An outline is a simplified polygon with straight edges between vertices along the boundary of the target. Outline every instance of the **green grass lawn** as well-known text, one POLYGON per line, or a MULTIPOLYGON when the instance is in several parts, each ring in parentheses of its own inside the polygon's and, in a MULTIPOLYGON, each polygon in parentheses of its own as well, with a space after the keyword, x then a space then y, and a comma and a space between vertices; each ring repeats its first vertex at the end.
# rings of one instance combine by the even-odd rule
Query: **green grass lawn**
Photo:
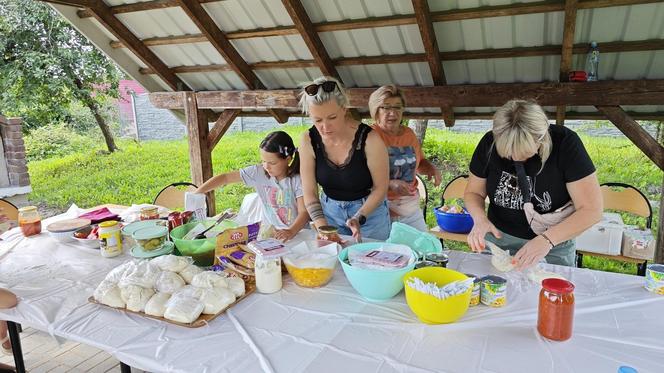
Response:
MULTIPOLYGON (((101 153, 102 145, 58 158, 30 162, 29 167, 33 191, 29 198, 33 202, 63 211, 73 202, 84 208, 104 203, 126 204, 141 203, 150 203, 161 188, 172 182, 190 180, 187 142, 183 140, 175 141, 151 141, 138 144, 132 141, 120 140, 119 145, 122 150, 109 155, 101 153)), ((639 188, 652 200, 660 200, 662 172, 627 139, 581 137, 595 164, 600 182, 615 181, 629 183, 639 188)), ((427 131, 424 152, 442 169, 444 184, 458 174, 467 173, 469 160, 481 134, 462 134, 433 129, 427 131)), ((213 150, 213 168, 215 174, 234 170, 259 162, 258 145, 266 133, 252 133, 246 132, 225 136, 213 150)), ((232 185, 216 191, 217 209, 238 208, 244 195, 253 190, 242 185, 232 185)), ((588 257, 583 260, 588 267, 611 271, 635 273, 635 266, 609 260, 588 257)), ((435 225, 432 208, 439 205, 442 188, 429 185, 430 200, 427 221, 430 226, 435 225)), ((305 127, 294 126, 285 128, 297 142, 305 127)), ((467 249, 465 244, 450 243, 451 248, 467 249)), ((631 224, 642 223, 641 219, 625 218, 631 224)), ((653 227, 658 225, 656 211, 653 227)))

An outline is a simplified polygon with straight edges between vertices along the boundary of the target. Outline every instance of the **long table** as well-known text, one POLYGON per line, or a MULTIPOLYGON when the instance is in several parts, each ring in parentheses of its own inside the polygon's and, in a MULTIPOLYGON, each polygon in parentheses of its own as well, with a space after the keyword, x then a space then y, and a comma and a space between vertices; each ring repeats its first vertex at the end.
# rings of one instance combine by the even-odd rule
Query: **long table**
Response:
MULTIPOLYGON (((445 325, 426 325, 418 321, 405 302, 403 292, 388 302, 374 303, 366 301, 353 290, 339 267, 329 285, 316 289, 299 288, 287 276, 280 292, 268 295, 254 293, 206 326, 190 329, 88 303, 87 299, 109 270, 131 258, 124 256, 110 259, 102 258, 96 250, 56 242, 44 233, 36 237, 24 239, 0 259, 0 284, 19 295, 17 308, 0 311, 0 318, 47 332, 54 337, 75 341, 103 349, 130 366, 153 372, 531 372, 616 372, 620 365, 632 366, 641 372, 664 372, 664 297, 643 290, 643 277, 548 265, 545 269, 562 274, 576 284, 576 306, 574 336, 567 342, 551 342, 539 336, 536 326, 539 287, 520 272, 501 274, 509 280, 507 305, 501 308, 473 307, 456 323, 445 325)), ((449 268, 478 275, 499 274, 491 265, 489 256, 452 251, 449 268)), ((311 233, 303 231, 296 240, 307 239, 311 233)))

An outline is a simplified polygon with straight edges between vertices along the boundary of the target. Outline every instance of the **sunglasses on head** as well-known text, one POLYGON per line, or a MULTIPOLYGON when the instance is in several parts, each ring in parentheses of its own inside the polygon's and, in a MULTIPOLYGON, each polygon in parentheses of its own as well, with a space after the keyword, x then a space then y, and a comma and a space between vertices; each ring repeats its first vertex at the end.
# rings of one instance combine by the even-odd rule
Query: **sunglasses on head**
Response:
POLYGON ((334 81, 325 81, 325 82, 318 84, 314 83, 306 86, 304 87, 304 91, 310 96, 314 96, 318 93, 320 88, 322 88, 323 92, 325 92, 329 93, 334 91, 337 87, 337 83, 334 81))

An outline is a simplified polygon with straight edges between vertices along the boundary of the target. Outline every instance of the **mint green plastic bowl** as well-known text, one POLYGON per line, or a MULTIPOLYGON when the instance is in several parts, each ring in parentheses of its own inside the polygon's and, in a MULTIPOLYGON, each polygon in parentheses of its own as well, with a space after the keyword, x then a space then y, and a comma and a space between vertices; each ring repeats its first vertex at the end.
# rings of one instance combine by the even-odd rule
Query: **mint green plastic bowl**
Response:
MULTIPOLYGON (((348 251, 351 247, 357 250, 365 251, 374 249, 386 245, 382 242, 374 242, 372 243, 364 243, 353 245, 343 249, 339 254, 338 257, 345 275, 354 289, 365 299, 374 302, 380 302, 389 300, 398 294, 403 288, 403 278, 406 274, 414 269, 415 261, 404 268, 384 271, 378 270, 363 269, 352 266, 346 262, 348 251)), ((413 251, 413 257, 417 257, 413 251)))
MULTIPOLYGON (((191 256, 193 259, 195 264, 199 266, 209 266, 213 265, 214 259, 214 254, 216 246, 216 237, 201 239, 186 240, 182 238, 200 222, 196 221, 176 227, 172 230, 170 234, 171 239, 174 243, 177 249, 176 254, 180 254, 182 256, 191 256)), ((214 223, 214 220, 207 220, 202 224, 208 227, 214 223)))

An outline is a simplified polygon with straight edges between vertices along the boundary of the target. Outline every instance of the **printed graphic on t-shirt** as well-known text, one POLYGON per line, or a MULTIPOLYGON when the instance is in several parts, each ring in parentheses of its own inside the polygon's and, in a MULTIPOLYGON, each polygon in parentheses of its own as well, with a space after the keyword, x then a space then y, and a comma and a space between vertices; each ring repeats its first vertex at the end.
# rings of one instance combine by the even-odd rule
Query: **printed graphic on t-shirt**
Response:
POLYGON ((278 221, 279 221, 288 226, 292 220, 294 212, 293 206, 295 205, 295 199, 293 191, 289 189, 285 190, 274 186, 266 185, 263 186, 268 204, 265 209, 268 214, 272 214, 276 216, 278 221))
POLYGON ((388 151, 390 166, 390 180, 397 179, 403 180, 407 182, 413 182, 414 180, 417 161, 415 150, 412 146, 401 147, 389 146, 388 151))
MULTIPOLYGON (((510 209, 521 210, 523 209, 523 201, 521 191, 518 184, 518 177, 502 170, 502 173, 494 195, 494 203, 499 206, 510 209)), ((551 210, 551 199, 549 191, 545 191, 540 198, 535 192, 534 198, 536 201, 537 210, 544 212, 551 210)), ((528 183, 531 189, 533 184, 530 176, 527 176, 528 183)))

